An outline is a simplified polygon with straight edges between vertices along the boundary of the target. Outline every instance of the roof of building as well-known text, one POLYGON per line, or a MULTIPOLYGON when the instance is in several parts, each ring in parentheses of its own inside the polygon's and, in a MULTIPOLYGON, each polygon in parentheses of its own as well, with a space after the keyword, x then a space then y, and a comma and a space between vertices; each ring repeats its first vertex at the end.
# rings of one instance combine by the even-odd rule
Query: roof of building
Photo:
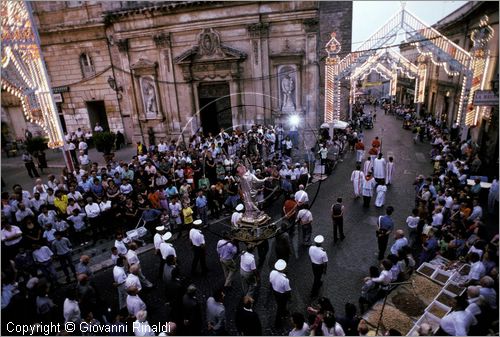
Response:
POLYGON ((445 29, 450 26, 455 24, 466 18, 472 14, 476 11, 487 2, 483 1, 470 1, 465 4, 451 13, 434 24, 432 28, 441 29, 445 29))

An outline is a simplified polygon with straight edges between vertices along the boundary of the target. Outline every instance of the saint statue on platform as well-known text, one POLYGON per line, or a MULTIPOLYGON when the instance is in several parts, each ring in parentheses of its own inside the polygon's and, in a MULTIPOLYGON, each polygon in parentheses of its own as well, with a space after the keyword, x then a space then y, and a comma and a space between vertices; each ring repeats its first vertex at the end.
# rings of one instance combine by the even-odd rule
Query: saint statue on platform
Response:
POLYGON ((269 217, 262 211, 258 209, 257 204, 256 198, 259 189, 263 187, 265 181, 273 178, 269 177, 264 179, 260 179, 250 172, 246 170, 248 169, 243 165, 239 165, 237 168, 237 173, 240 178, 239 186, 241 195, 245 209, 242 219, 243 222, 254 223, 262 220, 269 217))

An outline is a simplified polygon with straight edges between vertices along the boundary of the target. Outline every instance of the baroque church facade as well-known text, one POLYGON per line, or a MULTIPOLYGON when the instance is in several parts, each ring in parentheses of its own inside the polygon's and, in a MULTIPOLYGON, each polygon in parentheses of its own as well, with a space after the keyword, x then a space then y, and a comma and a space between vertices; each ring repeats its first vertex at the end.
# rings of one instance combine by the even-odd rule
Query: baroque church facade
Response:
MULTIPOLYGON (((289 115, 298 115, 304 136, 313 142, 313 134, 323 122, 324 46, 334 31, 342 46, 340 57, 351 50, 352 2, 238 2, 192 1, 138 2, 56 1, 52 2, 31 2, 40 36, 42 49, 64 131, 92 130, 97 122, 106 129, 123 132, 128 142, 144 141, 147 145, 152 137, 176 140, 200 130, 217 134, 220 129, 240 128, 246 130, 256 123, 275 125, 281 123, 288 130, 289 115)), ((22 115, 21 108, 2 91, 2 121, 7 121, 13 134, 19 134, 22 128, 36 130, 29 122, 11 121, 22 115)))

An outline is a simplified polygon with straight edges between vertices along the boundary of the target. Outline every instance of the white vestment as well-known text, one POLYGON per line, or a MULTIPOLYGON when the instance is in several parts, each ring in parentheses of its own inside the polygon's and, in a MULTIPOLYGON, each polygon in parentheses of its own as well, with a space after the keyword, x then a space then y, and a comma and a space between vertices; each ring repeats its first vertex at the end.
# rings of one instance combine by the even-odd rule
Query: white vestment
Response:
POLYGON ((365 176, 371 171, 372 167, 372 162, 370 160, 366 160, 363 167, 363 172, 365 176))
POLYGON ((393 180, 394 168, 394 162, 387 162, 386 169, 386 185, 392 184, 393 180))
POLYGON ((386 170, 386 162, 384 158, 378 159, 378 158, 374 160, 373 171, 374 171, 373 174, 376 179, 383 179, 385 178, 386 170))
POLYGON ((385 201, 385 197, 387 189, 387 186, 383 185, 378 185, 376 189, 377 195, 376 194, 375 206, 377 207, 381 207, 384 205, 385 201))
POLYGON ((369 180, 364 179, 363 184, 362 191, 362 195, 372 197, 373 195, 373 188, 375 187, 376 183, 375 179, 372 178, 369 180))
POLYGON ((353 184, 354 192, 355 196, 359 196, 361 193, 363 181, 365 180, 365 176, 363 172, 360 170, 354 170, 351 175, 351 181, 353 184))

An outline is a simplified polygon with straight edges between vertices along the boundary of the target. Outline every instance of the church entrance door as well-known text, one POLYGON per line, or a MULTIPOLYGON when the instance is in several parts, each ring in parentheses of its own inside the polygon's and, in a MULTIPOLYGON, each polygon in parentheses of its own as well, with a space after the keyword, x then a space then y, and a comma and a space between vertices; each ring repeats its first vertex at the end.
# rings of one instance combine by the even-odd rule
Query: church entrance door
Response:
POLYGON ((229 84, 226 82, 220 82, 216 83, 210 82, 208 83, 201 83, 198 88, 198 93, 200 113, 200 119, 204 134, 206 135, 210 132, 214 136, 220 132, 220 128, 227 130, 232 129, 232 119, 229 84))

